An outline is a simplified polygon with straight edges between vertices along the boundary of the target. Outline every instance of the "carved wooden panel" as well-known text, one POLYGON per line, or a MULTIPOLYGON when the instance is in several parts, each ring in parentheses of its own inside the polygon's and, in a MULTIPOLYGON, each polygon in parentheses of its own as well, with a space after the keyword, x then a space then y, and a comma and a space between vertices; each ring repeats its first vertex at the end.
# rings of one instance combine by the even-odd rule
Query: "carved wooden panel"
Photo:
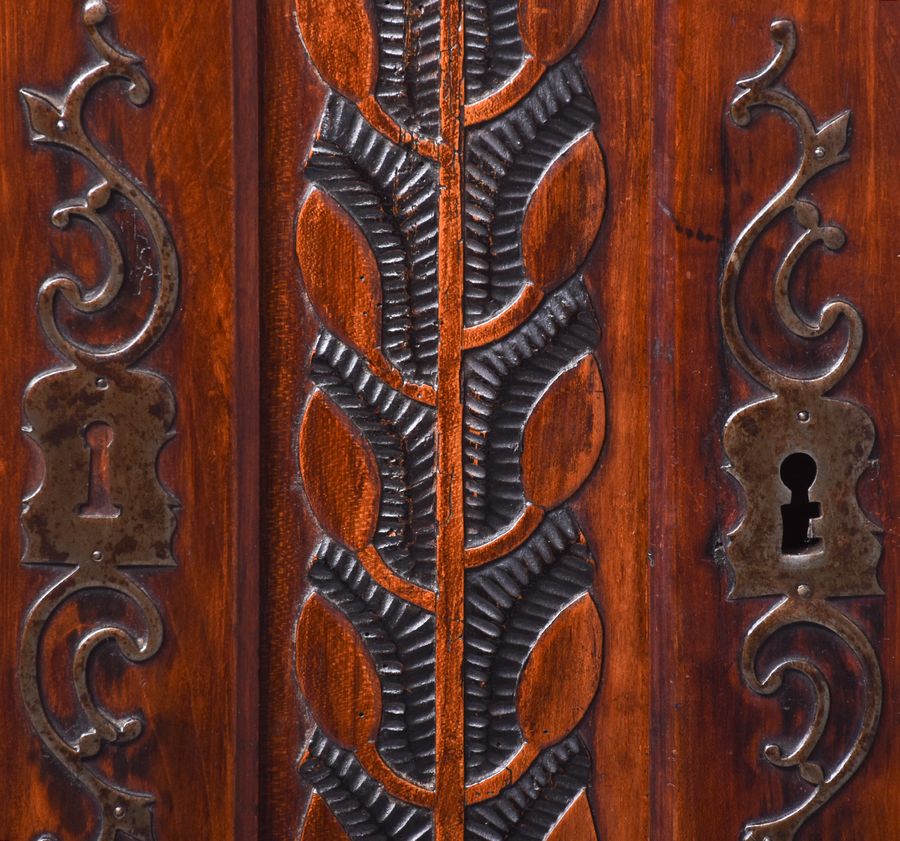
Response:
POLYGON ((895 133, 900 4, 763 0, 226 0, 179 4, 160 0, 6 2, 0 27, 0 241, 5 287, 0 299, 0 545, 0 710, 0 841, 160 841, 209 837, 231 841, 496 841, 893 840, 900 824, 896 741, 889 734, 900 708, 895 425, 900 399, 890 377, 900 360, 895 133))
POLYGON ((402 5, 349 3, 339 16, 312 0, 297 0, 297 19, 306 50, 330 89, 305 172, 310 185, 298 213, 296 249, 305 288, 321 325, 309 372, 315 386, 300 421, 298 454, 306 497, 324 533, 310 560, 311 593, 300 611, 296 632, 298 681, 317 723, 300 770, 314 791, 301 838, 317 838, 321 821, 331 821, 348 839, 513 838, 523 835, 597 837, 586 793, 591 771, 588 747, 574 733, 599 689, 604 627, 591 593, 595 560, 568 502, 593 469, 604 445, 606 416, 602 377, 593 352, 600 337, 596 317, 579 272, 602 222, 606 188, 595 106, 581 70, 568 55, 592 19, 596 3, 575 3, 556 14, 558 29, 540 26, 552 9, 544 4, 426 2, 414 11, 402 5), (550 457, 570 466, 564 472, 545 469, 550 457))
MULTIPOLYGON (((617 743, 615 721, 637 720, 645 709, 641 678, 622 663, 606 666, 610 637, 630 651, 645 634, 637 580, 646 573, 646 557, 629 538, 641 505, 640 466, 618 525, 608 497, 634 468, 627 451, 641 451, 640 427, 626 422, 635 405, 615 407, 601 360, 612 351, 636 362, 643 334, 622 329, 635 310, 603 311, 623 291, 596 269, 599 258, 612 278, 621 277, 613 253, 595 244, 609 217, 606 155, 596 91, 601 70, 575 54, 599 11, 596 1, 553 6, 534 2, 345 3, 340 7, 301 0, 280 4, 265 21, 269 138, 285 137, 268 163, 276 188, 267 207, 277 226, 267 244, 273 287, 267 325, 273 403, 270 437, 270 613, 266 623, 274 721, 264 724, 269 778, 263 833, 355 839, 625 837, 646 819, 642 804, 622 820, 597 799, 606 782, 632 776, 624 759, 645 736, 633 729, 617 743), (602 564, 607 551, 624 551, 626 570, 602 564), (604 318, 620 329, 604 352, 604 318), (626 421, 613 445, 614 416, 626 421), (606 669, 614 694, 604 697, 606 669), (625 586, 604 592, 617 577, 625 586)), ((627 18, 608 12, 592 31, 615 44, 627 18)), ((622 223, 613 240, 626 250, 642 247, 622 223)), ((614 114, 628 108, 638 89, 608 99, 614 114)), ((622 162, 628 139, 616 134, 614 155, 622 162)))

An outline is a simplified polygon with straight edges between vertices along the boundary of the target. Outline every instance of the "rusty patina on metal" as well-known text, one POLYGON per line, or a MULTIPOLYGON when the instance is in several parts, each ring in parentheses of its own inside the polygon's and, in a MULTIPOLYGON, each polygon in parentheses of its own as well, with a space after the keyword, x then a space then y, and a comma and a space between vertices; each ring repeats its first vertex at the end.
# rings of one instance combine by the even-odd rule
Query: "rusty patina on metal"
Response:
MULTIPOLYGON (((142 841, 154 841, 152 794, 127 790, 107 778, 93 760, 109 745, 128 743, 139 737, 145 724, 139 714, 116 718, 94 698, 89 677, 91 656, 110 642, 131 663, 146 661, 161 648, 164 622, 154 601, 129 568, 172 566, 176 500, 158 479, 158 454, 172 435, 176 400, 168 383, 157 373, 132 367, 161 339, 178 305, 179 271, 174 244, 161 212, 137 181, 95 144, 83 122, 83 106, 94 88, 110 80, 122 81, 132 105, 146 104, 151 90, 139 58, 118 47, 101 28, 109 12, 104 0, 90 0, 83 6, 83 22, 98 59, 75 77, 61 96, 21 90, 32 141, 76 153, 98 178, 83 197, 57 206, 51 221, 64 229, 77 217, 95 228, 107 252, 108 272, 101 281, 89 287, 68 273, 49 277, 40 287, 37 310, 41 328, 65 363, 34 378, 24 396, 25 431, 43 453, 43 476, 39 488, 25 500, 22 519, 26 542, 24 563, 69 567, 29 608, 23 625, 18 673, 24 705, 43 745, 94 800, 97 806, 96 841, 111 841, 124 835, 142 841), (80 709, 76 728, 62 726, 48 684, 40 679, 44 633, 61 607, 90 591, 133 602, 143 627, 126 629, 118 618, 84 633, 71 650, 75 695, 80 709), (95 342, 66 328, 68 315, 101 316, 122 300, 128 267, 127 252, 147 249, 123 249, 138 228, 116 225, 115 203, 127 206, 152 244, 153 298, 135 329, 112 340, 101 330, 95 342)), ((142 281, 148 274, 147 264, 141 265, 142 281)))
POLYGON ((853 367, 863 342, 863 322, 855 306, 840 298, 829 299, 813 319, 794 309, 789 288, 794 267, 815 244, 837 252, 845 242, 844 232, 834 225, 823 225, 818 207, 800 193, 821 172, 847 160, 849 110, 819 125, 806 106, 779 82, 797 49, 794 23, 783 20, 771 24, 777 54, 761 72, 741 81, 730 112, 737 125, 747 127, 758 109, 784 116, 799 132, 800 158, 796 171, 742 232, 732 247, 721 282, 720 313, 726 343, 741 368, 772 395, 739 408, 726 422, 723 446, 746 498, 746 513, 725 540, 725 554, 731 577, 730 599, 780 595, 784 597, 751 628, 744 641, 740 667, 747 686, 760 695, 772 695, 780 689, 785 672, 793 671, 806 677, 816 697, 807 734, 790 750, 774 742, 765 746, 765 759, 779 768, 795 768, 812 790, 806 800, 777 817, 748 822, 743 841, 792 841, 806 820, 833 797, 854 774, 870 750, 876 733, 882 704, 882 678, 876 654, 862 630, 828 598, 882 595, 876 574, 882 549, 876 525, 862 511, 857 496, 857 482, 869 467, 876 434, 870 415, 858 404, 827 395, 853 367), (738 313, 737 290, 745 263, 761 236, 786 213, 791 213, 800 232, 775 272, 774 304, 785 329, 804 340, 823 336, 843 321, 848 337, 837 359, 824 371, 795 376, 762 358, 745 340, 738 313), (837 636, 855 655, 860 671, 847 679, 862 682, 863 698, 857 733, 845 756, 829 770, 810 759, 828 723, 830 692, 824 673, 809 656, 781 658, 763 677, 757 672, 757 654, 775 633, 801 625, 815 625, 837 636), (785 481, 785 466, 798 457, 806 461, 808 497, 800 503, 807 513, 808 529, 795 546, 786 546, 786 510, 796 503, 785 481))

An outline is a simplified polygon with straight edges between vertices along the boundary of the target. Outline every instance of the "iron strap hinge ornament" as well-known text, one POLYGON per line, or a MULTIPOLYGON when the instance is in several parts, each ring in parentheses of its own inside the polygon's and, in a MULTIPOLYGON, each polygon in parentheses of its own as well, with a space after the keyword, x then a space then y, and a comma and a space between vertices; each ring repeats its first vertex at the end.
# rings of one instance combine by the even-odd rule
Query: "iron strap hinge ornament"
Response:
POLYGON ((866 410, 854 402, 827 396, 851 369, 862 347, 863 321, 855 306, 840 298, 830 298, 813 318, 796 310, 789 287, 794 268, 810 248, 820 244, 834 252, 844 246, 845 234, 839 227, 822 223, 818 206, 800 194, 814 177, 847 159, 849 110, 819 125, 805 106, 779 82, 797 49, 794 23, 780 19, 771 26, 777 54, 761 72, 740 82, 730 113, 737 126, 748 127, 757 111, 770 110, 787 119, 799 133, 800 158, 796 171, 744 229, 731 248, 721 281, 720 313, 726 344, 745 373, 771 393, 734 411, 724 427, 724 450, 730 462, 728 470, 739 482, 746 500, 746 512, 726 539, 725 554, 731 577, 730 599, 776 596, 783 597, 748 630, 739 663, 745 684, 760 696, 778 693, 787 672, 799 673, 810 683, 816 699, 808 730, 792 749, 772 742, 764 747, 765 759, 779 768, 796 768, 810 790, 805 800, 780 816, 752 821, 745 826, 743 841, 792 841, 808 818, 830 800, 860 767, 875 738, 882 702, 882 679, 877 657, 864 631, 830 599, 883 595, 875 574, 881 553, 878 529, 862 510, 857 498, 857 482, 870 465, 876 430, 866 410), (799 232, 775 272, 775 307, 785 328, 799 338, 814 339, 829 333, 839 322, 846 325, 847 339, 837 359, 825 371, 794 375, 770 364, 748 345, 738 314, 737 291, 746 261, 763 234, 785 214, 791 214, 799 232), (813 757, 829 718, 830 690, 825 674, 811 658, 802 655, 782 657, 760 675, 758 656, 763 645, 779 631, 800 625, 814 625, 837 636, 859 663, 862 698, 858 729, 848 750, 830 770, 813 757))
POLYGON ((176 523, 176 502, 156 473, 159 453, 172 436, 176 402, 170 386, 159 374, 134 366, 160 341, 176 310, 180 270, 173 240, 160 210, 136 179, 98 147, 84 123, 84 104, 95 89, 109 80, 123 81, 131 104, 142 107, 150 97, 150 84, 138 58, 115 44, 101 28, 109 12, 104 0, 90 0, 83 6, 83 21, 97 59, 77 75, 60 96, 21 89, 32 142, 76 153, 98 177, 83 197, 62 202, 52 213, 53 225, 64 229, 77 219, 93 226, 106 250, 107 276, 88 286, 68 272, 49 277, 40 287, 37 310, 42 331, 66 363, 38 375, 28 386, 24 397, 25 431, 43 453, 43 477, 38 489, 25 499, 22 520, 26 543, 24 563, 66 569, 29 607, 22 631, 18 673, 22 696, 30 721, 47 750, 96 803, 95 841, 113 841, 121 837, 153 841, 152 796, 109 779, 95 761, 110 746, 120 746, 139 738, 145 724, 139 714, 115 717, 95 698, 89 674, 93 654, 111 643, 126 660, 136 664, 155 656, 163 641, 161 612, 141 582, 129 572, 136 567, 169 567, 175 564, 171 546, 176 523), (51 684, 42 679, 42 647, 48 627, 64 606, 84 597, 91 590, 106 599, 131 601, 143 628, 130 628, 119 618, 101 619, 94 628, 81 633, 70 654, 78 708, 75 723, 65 724, 51 684), (140 301, 148 305, 125 320, 133 328, 111 329, 109 316, 140 301), (153 291, 143 291, 148 277, 153 291))

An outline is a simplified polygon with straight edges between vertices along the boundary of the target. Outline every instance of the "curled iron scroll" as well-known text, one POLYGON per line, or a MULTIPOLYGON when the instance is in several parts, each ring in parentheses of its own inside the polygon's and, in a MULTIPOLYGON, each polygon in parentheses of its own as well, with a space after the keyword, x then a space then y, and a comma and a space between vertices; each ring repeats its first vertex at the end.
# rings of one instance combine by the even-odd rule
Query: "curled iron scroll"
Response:
MULTIPOLYGON (((155 841, 151 793, 131 790, 106 776, 97 760, 109 747, 133 743, 145 729, 141 713, 116 716, 106 709, 91 684, 91 660, 102 651, 115 653, 131 663, 147 662, 161 648, 164 632, 162 615, 153 598, 128 567, 171 567, 176 500, 159 480, 155 461, 171 436, 175 412, 174 393, 159 374, 133 366, 161 339, 176 310, 180 277, 174 242, 162 213, 138 181, 96 144, 84 122, 84 105, 96 87, 114 79, 123 82, 130 103, 141 107, 149 101, 150 85, 139 58, 118 46, 103 29, 109 11, 104 0, 87 0, 81 15, 96 60, 75 76, 61 95, 21 89, 31 141, 76 154, 99 179, 81 197, 64 201, 51 213, 52 224, 64 230, 77 218, 94 228, 106 253, 107 271, 99 281, 88 285, 66 271, 46 279, 38 291, 38 319, 45 336, 66 363, 34 377, 24 395, 25 431, 42 452, 44 467, 41 485, 24 500, 25 564, 69 567, 30 605, 23 624, 18 673, 23 702, 33 728, 47 750, 95 803, 94 841, 155 841), (137 627, 111 617, 79 633, 69 652, 76 708, 76 722, 63 725, 53 687, 42 676, 48 628, 67 606, 98 592, 103 599, 122 599, 130 605, 137 627), (123 299, 131 266, 124 247, 130 233, 117 224, 113 203, 121 203, 147 233, 151 264, 141 266, 142 276, 153 275, 153 297, 136 327, 117 340, 76 338, 64 326, 67 311, 89 317, 104 314, 123 299), (100 426, 105 432, 98 445, 108 448, 103 467, 95 466, 90 431, 100 426)), ((40 841, 55 839, 53 833, 43 833, 40 841)))
POLYGON ((814 316, 798 311, 789 290, 794 269, 807 252, 817 244, 838 252, 847 239, 841 227, 823 223, 818 207, 801 193, 822 172, 849 159, 847 147, 850 112, 845 111, 819 125, 805 105, 780 82, 798 47, 794 23, 780 19, 770 27, 777 53, 762 71, 740 81, 731 109, 733 122, 748 128, 757 112, 769 111, 786 119, 797 131, 801 149, 796 170, 737 237, 726 262, 720 288, 720 314, 726 344, 743 371, 772 394, 739 407, 727 421, 723 437, 729 472, 737 479, 746 499, 746 511, 726 538, 725 553, 731 578, 730 598, 783 597, 747 631, 740 660, 742 679, 753 692, 767 697, 780 691, 785 674, 794 672, 804 677, 815 694, 807 731, 790 750, 772 741, 762 753, 775 768, 794 769, 811 790, 805 800, 776 817, 753 820, 744 826, 743 841, 793 841, 806 821, 846 784, 865 759, 875 739, 882 705, 882 677, 876 653, 862 629, 829 599, 882 595, 875 573, 882 550, 876 527, 861 509, 856 494, 857 481, 868 468, 875 439, 875 427, 863 406, 827 395, 849 373, 861 350, 864 330, 861 315, 854 305, 839 297, 828 299, 814 316), (817 339, 845 323, 846 339, 836 358, 824 369, 790 373, 767 360, 748 343, 739 318, 737 292, 749 255, 772 225, 788 213, 799 230, 774 273, 774 307, 785 330, 801 339, 817 339), (828 724, 832 693, 824 672, 809 655, 786 656, 760 675, 758 655, 768 639, 802 625, 819 627, 836 636, 856 657, 862 689, 858 729, 842 758, 829 770, 814 753, 828 724), (798 547, 785 546, 783 516, 788 507, 783 469, 788 460, 800 456, 811 464, 809 491, 817 499, 815 512, 808 518, 808 532, 798 547))

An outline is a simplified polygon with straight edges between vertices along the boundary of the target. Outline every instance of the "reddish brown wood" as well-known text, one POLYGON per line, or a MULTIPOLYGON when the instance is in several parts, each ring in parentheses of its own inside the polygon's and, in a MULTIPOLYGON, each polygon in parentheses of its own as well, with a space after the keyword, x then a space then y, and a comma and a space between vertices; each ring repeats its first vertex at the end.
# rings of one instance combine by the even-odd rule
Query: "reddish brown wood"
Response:
POLYGON ((462 5, 454 0, 440 0, 440 54, 439 127, 442 144, 439 161, 438 240, 438 311, 440 319, 436 406, 436 542, 435 669, 436 765, 435 770, 434 841, 452 841, 464 834, 466 794, 465 719, 463 684, 465 625, 465 569, 464 476, 461 468, 464 428, 462 358, 464 321, 463 302, 465 277, 464 230, 465 173, 464 96, 464 38, 462 5))
POLYGON ((307 492, 307 497, 319 520, 329 533, 339 537, 352 549, 360 550, 371 540, 376 524, 380 486, 377 464, 366 442, 355 435, 349 424, 339 410, 322 392, 317 392, 311 399, 304 415, 300 435, 300 468, 307 492))
POLYGON ((598 5, 598 0, 565 0, 555 3, 548 0, 525 0, 520 4, 519 19, 523 40, 530 53, 547 65, 555 63, 561 59, 574 48, 591 22, 598 5))
POLYGON ((546 509, 552 509, 571 497, 581 486, 597 462, 605 439, 606 407, 600 371, 594 356, 587 356, 575 367, 561 375, 550 387, 529 418, 525 428, 522 446, 522 473, 526 497, 533 503, 546 509), (564 469, 547 470, 546 454, 552 450, 564 469))
MULTIPOLYGON (((809 694, 799 682, 790 684, 786 696, 757 697, 739 679, 738 654, 744 631, 773 599, 726 602, 727 579, 718 561, 724 530, 733 526, 742 502, 736 486, 722 470, 721 432, 727 413, 755 395, 723 350, 717 307, 717 282, 728 245, 796 163, 795 136, 777 117, 759 117, 749 129, 737 129, 725 115, 737 80, 761 68, 771 54, 770 23, 788 15, 797 25, 799 50, 785 80, 822 121, 848 107, 853 113, 849 161, 813 182, 809 191, 828 221, 839 222, 849 236, 844 250, 810 253, 795 280, 795 299, 802 310, 814 311, 834 293, 853 301, 863 315, 867 338, 861 357, 837 393, 870 408, 877 427, 879 468, 864 475, 859 490, 864 508, 886 529, 880 577, 888 598, 850 601, 846 608, 879 647, 886 688, 881 728, 871 753, 857 775, 798 835, 798 839, 890 838, 900 824, 897 799, 891 795, 897 764, 893 728, 900 699, 897 677, 896 517, 896 392, 884 387, 886 373, 897 366, 897 251, 884 236, 898 227, 898 204, 890 186, 897 179, 897 158, 885 152, 885 139, 896 133, 896 50, 900 10, 894 3, 823 5, 804 1, 786 5, 764 2, 659 4, 656 115, 656 215, 653 413, 653 611, 654 669, 653 838, 737 838, 745 820, 780 813, 804 795, 795 773, 774 768, 760 758, 763 740, 798 737, 808 721, 809 694)), ((782 225, 752 265, 739 301, 746 331, 767 356, 786 367, 821 364, 827 357, 785 337, 771 303, 774 262, 788 240, 782 225)), ((831 757, 847 747, 857 725, 858 698, 853 661, 833 638, 809 632, 790 637, 763 657, 769 660, 785 650, 812 653, 828 667, 835 692, 824 751, 831 757)))
POLYGON ((554 828, 547 841, 596 841, 596 830, 587 795, 581 795, 562 819, 554 828))
POLYGON ((607 187, 601 149, 594 135, 588 134, 574 144, 551 168, 530 201, 523 225, 523 261, 529 278, 543 287, 551 287, 570 277, 578 269, 594 242, 603 222, 607 187))
MULTIPOLYGON (((890 2, 830 6, 799 0, 788 10, 769 0, 602 3, 587 33, 593 2, 524 3, 525 36, 534 54, 500 95, 464 106, 456 89, 443 102, 445 145, 424 140, 417 149, 441 163, 444 242, 461 240, 460 132, 514 108, 552 64, 576 46, 601 117, 599 130, 578 142, 534 193, 525 223, 525 261, 533 284, 497 318, 468 329, 461 323, 461 254, 452 246, 441 251, 443 330, 439 378, 441 595, 393 578, 370 545, 375 490, 371 454, 342 452, 336 442, 353 437, 309 398, 308 360, 320 319, 374 358, 380 343, 372 256, 342 245, 364 245, 358 231, 316 197, 297 220, 308 187, 301 172, 323 104, 323 83, 308 61, 293 18, 327 82, 359 103, 364 117, 400 143, 411 142, 373 99, 373 35, 366 5, 282 1, 171 5, 149 0, 115 10, 120 41, 146 57, 155 92, 150 106, 137 110, 108 95, 91 106, 91 125, 156 197, 171 221, 184 276, 180 315, 147 366, 171 378, 178 400, 176 436, 161 458, 160 475, 182 500, 174 570, 139 575, 163 609, 167 638, 157 658, 136 668, 101 654, 95 676, 99 693, 115 711, 141 707, 149 731, 107 765, 116 777, 157 793, 158 837, 252 839, 259 821, 261 838, 294 838, 309 808, 304 839, 344 839, 324 801, 311 797, 295 768, 312 726, 299 687, 319 714, 336 690, 349 702, 332 725, 371 751, 370 732, 354 733, 356 701, 377 696, 363 666, 341 676, 331 666, 353 664, 355 642, 345 623, 331 633, 322 612, 296 626, 318 527, 342 534, 380 585, 440 615, 438 817, 444 841, 459 841, 464 801, 460 621, 463 575, 524 543, 549 508, 578 490, 574 511, 596 556, 594 598, 603 626, 583 599, 538 643, 526 674, 524 722, 535 743, 564 732, 593 699, 594 677, 601 671, 601 688, 580 731, 592 748, 591 784, 552 831, 552 841, 610 840, 736 838, 744 820, 780 811, 803 790, 758 757, 764 737, 799 732, 809 700, 799 684, 790 686, 786 705, 751 694, 740 680, 737 657, 744 632, 767 602, 728 603, 719 547, 743 502, 722 468, 721 431, 728 411, 755 395, 722 350, 716 291, 726 246, 794 162, 793 137, 767 118, 740 132, 724 119, 735 81, 765 62, 770 21, 789 12, 798 25, 802 56, 787 78, 820 117, 853 109, 852 160, 812 185, 817 203, 850 234, 843 252, 812 255, 798 274, 798 301, 809 308, 835 292, 858 304, 869 338, 840 395, 870 407, 878 428, 880 466, 859 487, 865 507, 886 529, 881 578, 889 597, 847 608, 878 644, 885 677, 885 706, 879 738, 857 778, 804 831, 800 839, 891 838, 900 821, 892 728, 900 703, 895 557, 897 552, 895 422, 900 405, 888 376, 900 363, 893 236, 900 218, 892 191, 900 165, 892 153, 900 10, 890 2), (461 460, 460 356, 508 335, 581 263, 587 250, 586 285, 602 328, 597 350, 551 387, 529 422, 522 458, 531 505, 498 541, 464 551, 461 531, 461 460), (264 618, 260 678, 257 682, 257 612, 264 618), (330 448, 303 443, 315 424, 330 448), (261 538, 265 556, 260 593, 256 555, 261 538), (331 281, 349 276, 367 279, 344 289, 331 281), (262 358, 256 346, 262 304, 262 358), (568 450, 560 432, 577 430, 568 450)), ((51 578, 19 566, 18 502, 41 470, 21 433, 20 397, 30 377, 54 362, 37 329, 33 296, 40 279, 62 265, 94 277, 103 265, 84 232, 57 233, 46 220, 54 202, 82 188, 81 165, 28 147, 16 87, 61 85, 87 56, 75 10, 37 1, 3 8, 0 107, 0 242, 8 288, 0 303, 0 374, 8 397, 0 414, 0 495, 9 514, 0 523, 9 558, 0 567, 0 632, 15 641, 24 609, 51 578)), ((1 837, 28 838, 46 826, 66 840, 91 836, 87 802, 42 753, 23 716, 10 653, 0 655, 1 837)), ((70 634, 111 613, 123 622, 137 620, 123 603, 95 596, 53 620, 45 680, 67 716, 76 706, 69 673, 70 634)), ((752 341, 790 366, 817 360, 774 328, 766 265, 786 231, 779 231, 742 294, 752 341)), ((852 733, 855 686, 835 689, 835 725, 824 747, 834 753, 852 733)), ((407 383, 386 361, 373 358, 373 373, 422 403, 435 403, 435 388, 407 383)), ((837 676, 852 663, 830 639, 804 630, 795 645, 822 652, 837 676)), ((448 2, 443 46, 458 45, 458 5, 448 2)), ((493 778, 467 792, 470 804, 504 788, 493 778)), ((445 48, 445 71, 459 75, 459 54, 445 48)), ((97 468, 97 506, 116 502, 103 497, 103 464, 97 468)), ((428 802, 411 784, 399 794, 428 802)))
MULTIPOLYGON (((183 502, 175 544, 176 568, 136 573, 164 612, 165 638, 160 654, 146 664, 131 666, 109 652, 100 653, 92 676, 98 695, 111 711, 140 710, 148 725, 138 743, 119 749, 104 769, 116 779, 154 793, 157 837, 253 838, 252 806, 256 772, 248 785, 242 766, 253 765, 254 709, 252 686, 238 679, 239 644, 255 651, 255 610, 238 612, 241 594, 254 595, 256 528, 246 506, 255 497, 252 462, 254 379, 239 382, 239 366, 254 369, 255 303, 250 283, 239 296, 236 266, 241 265, 241 285, 255 276, 253 236, 236 238, 246 220, 235 204, 235 174, 248 151, 253 103, 240 112, 245 127, 235 131, 232 53, 249 29, 236 27, 248 18, 241 4, 218 3, 184 6, 150 2, 117 4, 112 24, 121 42, 144 57, 155 95, 142 110, 107 92, 88 108, 91 129, 155 196, 171 224, 182 271, 181 308, 163 343, 145 363, 171 380, 177 399, 176 435, 160 457, 159 475, 183 502)), ((46 572, 20 566, 19 500, 33 482, 35 454, 21 435, 21 395, 29 378, 55 363, 40 334, 34 308, 38 283, 52 271, 68 266, 89 279, 103 268, 97 245, 84 228, 61 232, 51 226, 48 215, 56 203, 81 191, 88 175, 76 158, 30 147, 17 89, 25 84, 58 91, 91 56, 80 19, 82 3, 3 4, 0 110, 6 130, 0 143, 0 209, 6 286, 0 307, 4 327, 0 368, 4 391, 0 441, 5 456, 0 491, 7 514, 0 526, 6 551, 0 570, 0 627, 7 643, 0 658, 0 735, 4 746, 0 760, 4 804, 0 809, 0 838, 26 839, 45 829, 65 840, 91 837, 94 821, 85 795, 43 753, 24 716, 13 668, 24 609, 52 579, 46 572)), ((116 597, 97 597, 53 620, 54 632, 47 640, 57 659, 45 672, 45 692, 59 701, 64 715, 71 707, 71 631, 110 616, 130 621, 116 597)), ((247 207, 254 231, 252 173, 243 169, 237 183, 249 193, 247 207)), ((242 84, 252 83, 252 69, 245 62, 242 84)))
POLYGON ((363 100, 371 94, 375 85, 377 69, 377 52, 375 40, 375 25, 369 5, 349 0, 296 0, 296 16, 306 47, 316 66, 333 87, 353 100, 363 100))
POLYGON ((318 190, 313 190, 305 201, 297 221, 297 254, 306 284, 306 289, 318 312, 329 329, 347 338, 367 356, 378 354, 381 330, 377 314, 382 304, 381 288, 378 267, 371 250, 353 219, 333 200, 318 190), (332 247, 324 248, 322 243, 332 243, 332 247))
POLYGON ((304 829, 300 841, 347 841, 347 836, 340 824, 319 796, 315 795, 312 800, 304 822, 304 829))
POLYGON ((558 620, 540 637, 527 662, 518 690, 520 715, 526 739, 541 748, 551 745, 563 738, 577 725, 592 702, 600 683, 603 647, 603 629, 597 609, 589 595, 585 595, 565 610, 558 620))
POLYGON ((317 715, 317 721, 336 742, 346 748, 358 748, 372 739, 381 717, 381 696, 377 691, 378 677, 371 662, 363 651, 361 642, 355 630, 346 618, 331 608, 317 594, 304 605, 297 628, 297 673, 304 695, 317 715))

